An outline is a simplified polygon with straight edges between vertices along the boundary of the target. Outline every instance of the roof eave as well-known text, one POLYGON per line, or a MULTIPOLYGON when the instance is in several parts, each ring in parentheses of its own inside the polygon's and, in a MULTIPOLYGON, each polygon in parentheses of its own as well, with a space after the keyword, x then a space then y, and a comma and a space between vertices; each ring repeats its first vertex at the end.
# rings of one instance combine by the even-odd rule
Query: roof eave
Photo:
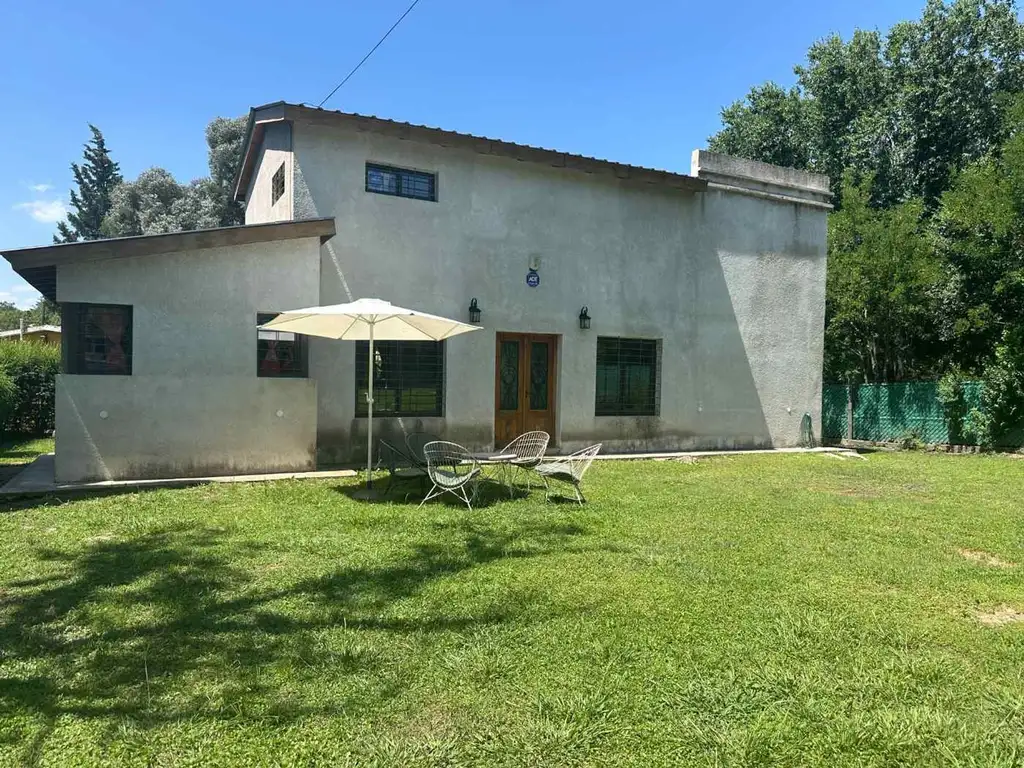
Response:
POLYGON ((322 244, 336 233, 334 217, 225 227, 152 235, 136 236, 4 250, 0 253, 17 273, 50 300, 56 300, 55 267, 69 263, 79 263, 220 247, 237 246, 317 236, 322 244))
POLYGON ((283 101, 279 101, 251 108, 248 121, 242 159, 236 174, 233 191, 233 200, 239 202, 245 202, 252 173, 255 165, 256 155, 262 142, 263 126, 269 122, 279 122, 286 119, 286 111, 290 105, 283 101))

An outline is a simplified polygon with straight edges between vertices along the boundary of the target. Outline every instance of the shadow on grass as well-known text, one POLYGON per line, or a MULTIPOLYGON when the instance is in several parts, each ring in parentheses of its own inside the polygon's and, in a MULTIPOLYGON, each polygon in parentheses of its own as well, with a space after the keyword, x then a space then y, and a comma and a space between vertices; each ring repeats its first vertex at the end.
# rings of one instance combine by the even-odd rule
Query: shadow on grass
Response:
MULTIPOLYGON (((361 503, 374 504, 385 504, 389 503, 417 507, 432 488, 432 483, 428 480, 413 480, 384 478, 375 481, 373 486, 379 497, 368 500, 359 496, 365 488, 365 483, 338 486, 335 490, 353 500, 361 503)), ((527 498, 529 494, 528 490, 514 485, 511 495, 507 486, 497 480, 490 478, 485 478, 480 481, 477 496, 471 501, 473 509, 485 509, 499 502, 527 498)), ((425 507, 436 505, 467 509, 465 502, 451 493, 445 493, 428 501, 425 507)))
MULTIPOLYGON (((484 625, 546 621, 552 610, 526 598, 484 608, 453 604, 424 616, 394 615, 393 603, 415 596, 433 582, 502 559, 527 558, 567 550, 586 529, 574 524, 520 524, 502 531, 483 523, 438 524, 443 543, 416 543, 404 555, 362 566, 323 558, 334 566, 314 576, 262 586, 247 565, 249 555, 280 546, 241 543, 222 530, 184 524, 123 539, 92 539, 76 550, 38 549, 36 556, 57 566, 58 574, 10 581, 0 586, 0 717, 29 714, 42 718, 44 730, 35 732, 36 743, 60 716, 127 719, 144 726, 197 718, 267 718, 278 724, 313 715, 350 714, 401 692, 402 685, 394 682, 395 650, 387 635, 472 632, 484 625), (337 693, 311 702, 287 692, 309 677, 338 680, 337 693), (360 686, 343 686, 345 676, 362 676, 360 686)), ((38 742, 23 756, 30 763, 38 742)))

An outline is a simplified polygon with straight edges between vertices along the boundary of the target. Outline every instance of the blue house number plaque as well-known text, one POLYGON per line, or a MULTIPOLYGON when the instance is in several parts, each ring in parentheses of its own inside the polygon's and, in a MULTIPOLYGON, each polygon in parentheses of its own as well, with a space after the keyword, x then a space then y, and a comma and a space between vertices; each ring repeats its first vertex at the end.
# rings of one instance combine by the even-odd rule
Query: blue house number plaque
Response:
POLYGON ((539 286, 540 282, 540 277, 537 271, 533 269, 529 269, 526 278, 526 283, 529 287, 534 288, 539 286))

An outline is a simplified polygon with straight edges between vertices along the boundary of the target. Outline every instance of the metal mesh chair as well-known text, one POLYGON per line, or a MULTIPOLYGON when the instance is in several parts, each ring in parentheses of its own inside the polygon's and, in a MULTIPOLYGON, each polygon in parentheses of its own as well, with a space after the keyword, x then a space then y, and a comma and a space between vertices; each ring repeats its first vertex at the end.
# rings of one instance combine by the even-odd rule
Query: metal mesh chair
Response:
POLYGON ((427 444, 431 442, 440 441, 440 437, 434 434, 422 432, 414 432, 407 435, 405 439, 407 449, 407 453, 414 463, 414 465, 426 469, 427 461, 424 453, 424 449, 427 444))
POLYGON ((412 456, 385 440, 380 440, 378 446, 378 468, 382 467, 388 471, 389 479, 385 492, 386 496, 400 481, 421 481, 427 477, 427 472, 425 466, 419 466, 412 456))
POLYGON ((446 493, 450 493, 465 502, 468 508, 472 509, 471 500, 476 498, 481 467, 466 448, 454 443, 442 441, 433 441, 423 446, 427 464, 427 474, 434 485, 419 506, 421 506, 431 499, 446 493))
POLYGON ((528 470, 535 469, 541 462, 550 440, 548 433, 541 431, 531 431, 517 437, 498 453, 508 455, 513 455, 517 457, 509 462, 517 474, 521 470, 527 471, 527 480, 528 488, 532 487, 529 477, 528 470))
POLYGON ((540 464, 534 469, 544 479, 546 492, 550 495, 548 483, 549 479, 557 480, 573 485, 576 501, 581 505, 586 501, 582 493, 580 486, 584 475, 601 448, 603 444, 596 444, 565 457, 560 457, 540 464))

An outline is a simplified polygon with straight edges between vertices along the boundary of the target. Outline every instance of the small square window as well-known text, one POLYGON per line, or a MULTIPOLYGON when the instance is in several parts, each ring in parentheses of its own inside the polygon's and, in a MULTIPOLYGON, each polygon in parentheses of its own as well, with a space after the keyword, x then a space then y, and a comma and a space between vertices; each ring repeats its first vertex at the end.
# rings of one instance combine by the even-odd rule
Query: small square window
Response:
POLYGON ((62 315, 64 330, 62 341, 65 371, 70 374, 87 375, 132 375, 132 307, 127 305, 109 305, 78 303, 64 304, 62 315))
POLYGON ((366 164, 366 191, 374 193, 430 201, 436 201, 436 175, 434 174, 371 164, 366 164))
MULTIPOLYGON (((257 377, 308 378, 308 349, 305 335, 257 327, 257 377)), ((261 326, 277 317, 277 313, 257 313, 257 326, 261 326)))
POLYGON ((284 194, 285 188, 285 165, 283 162, 272 178, 272 195, 271 204, 275 205, 284 194))

